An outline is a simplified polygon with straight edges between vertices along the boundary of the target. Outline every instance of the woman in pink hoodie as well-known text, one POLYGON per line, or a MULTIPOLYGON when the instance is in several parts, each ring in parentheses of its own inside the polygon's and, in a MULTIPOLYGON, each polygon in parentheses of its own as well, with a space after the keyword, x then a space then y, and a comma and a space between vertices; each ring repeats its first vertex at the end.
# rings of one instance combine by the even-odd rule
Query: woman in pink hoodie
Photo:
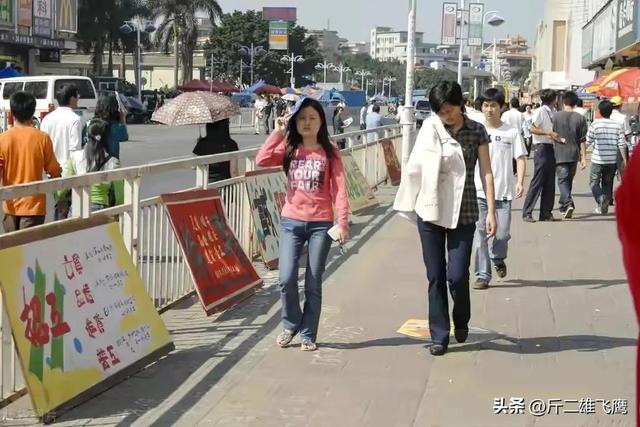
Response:
POLYGON ((279 269, 279 284, 281 293, 283 330, 277 337, 277 344, 281 347, 288 346, 296 334, 300 333, 302 351, 313 351, 317 349, 316 340, 321 310, 322 278, 331 244, 331 239, 327 233, 334 223, 334 205, 338 218, 338 241, 343 244, 348 238, 348 215, 349 209, 345 176, 339 150, 330 141, 326 118, 321 104, 314 99, 305 98, 296 105, 288 122, 285 118, 278 118, 275 129, 260 150, 256 158, 259 167, 282 166, 287 176, 287 198, 281 214, 279 269), (305 303, 301 311, 297 284, 300 255, 306 242, 308 246, 308 256, 305 278, 305 303))

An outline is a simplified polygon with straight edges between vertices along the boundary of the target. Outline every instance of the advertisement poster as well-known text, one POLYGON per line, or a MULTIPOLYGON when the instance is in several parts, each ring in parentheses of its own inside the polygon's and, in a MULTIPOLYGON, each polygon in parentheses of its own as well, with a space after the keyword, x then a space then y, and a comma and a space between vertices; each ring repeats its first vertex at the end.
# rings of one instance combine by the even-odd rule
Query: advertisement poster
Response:
POLYGON ((441 41, 443 45, 455 45, 457 40, 456 39, 456 32, 457 26, 456 22, 457 16, 457 4, 453 3, 445 2, 443 5, 442 26, 441 41))
POLYGON ((263 20, 270 21, 276 21, 295 22, 297 19, 297 7, 263 7, 262 14, 263 20))
POLYGON ((469 23, 468 46, 482 46, 483 31, 484 23, 484 4, 480 3, 473 3, 469 5, 469 23))
POLYGON ((273 22, 269 22, 269 46, 270 50, 288 50, 288 22, 275 22, 271 21, 273 22))
POLYGON ((34 0, 33 15, 33 36, 40 36, 50 38, 52 35, 52 18, 53 14, 52 13, 53 5, 52 0, 34 0))
POLYGON ((77 31, 78 3, 78 0, 56 0, 57 31, 76 33, 77 31))
POLYGON ((350 207, 353 214, 357 214, 359 212, 379 204, 372 190, 359 168, 355 160, 350 153, 341 153, 347 182, 347 187, 350 207))
POLYGON ((31 27, 33 23, 33 0, 19 0, 18 19, 18 25, 26 27, 31 27))
POLYGON ((392 140, 382 140, 382 145, 384 153, 385 163, 387 168, 389 179, 391 185, 396 186, 400 184, 401 178, 401 166, 396 154, 396 153, 392 140))
POLYGON ((286 200, 286 177, 280 168, 274 168, 248 172, 244 175, 258 241, 264 262, 269 269, 274 269, 278 267, 280 215, 286 200))
POLYGON ((255 292, 262 282, 253 265, 241 247, 227 221, 219 191, 214 189, 167 194, 161 196, 182 251, 190 270, 198 295, 207 315, 223 310, 255 292))
POLYGON ((42 416, 72 400, 76 404, 106 389, 174 349, 168 331, 152 303, 126 249, 117 223, 106 217, 97 216, 87 220, 78 220, 0 237, 0 286, 26 383, 36 412, 42 416))
POLYGON ((0 0, 0 27, 11 28, 15 28, 15 14, 16 0, 0 0))

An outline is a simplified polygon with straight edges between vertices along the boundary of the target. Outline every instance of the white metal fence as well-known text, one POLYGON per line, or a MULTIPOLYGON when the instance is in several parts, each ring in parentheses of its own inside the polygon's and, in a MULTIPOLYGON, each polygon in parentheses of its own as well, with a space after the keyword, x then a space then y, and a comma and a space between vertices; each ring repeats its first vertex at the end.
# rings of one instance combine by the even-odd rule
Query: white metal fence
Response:
MULTIPOLYGON (((234 160, 238 160, 242 170, 255 170, 255 159, 258 149, 254 148, 237 152, 169 161, 77 176, 50 180, 10 187, 0 188, 0 201, 42 193, 49 194, 62 189, 72 188, 72 217, 90 218, 90 188, 95 183, 124 180, 125 192, 124 204, 100 212, 118 217, 125 243, 140 274, 149 294, 158 310, 165 310, 173 303, 193 292, 193 283, 159 196, 140 200, 140 188, 142 181, 167 172, 195 168, 197 188, 220 188, 228 220, 242 247, 251 258, 256 252, 251 212, 243 176, 211 184, 207 182, 209 164, 234 160)), ((387 180, 386 163, 380 141, 384 139, 392 139, 399 159, 401 146, 398 142, 401 135, 401 127, 396 124, 367 131, 357 131, 346 133, 334 138, 348 140, 346 151, 351 152, 369 184, 375 187, 387 180), (366 144, 367 134, 373 132, 378 134, 375 141, 366 144)), ((21 370, 16 356, 9 322, 0 298, 0 308, 3 312, 0 325, 0 408, 26 392, 21 370)))

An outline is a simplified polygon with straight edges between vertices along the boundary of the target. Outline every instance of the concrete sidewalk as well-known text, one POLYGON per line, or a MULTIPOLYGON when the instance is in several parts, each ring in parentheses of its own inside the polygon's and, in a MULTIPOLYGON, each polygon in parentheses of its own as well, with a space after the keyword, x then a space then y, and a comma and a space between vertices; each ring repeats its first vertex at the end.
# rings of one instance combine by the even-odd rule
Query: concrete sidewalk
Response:
MULTIPOLYGON (((275 346, 275 337, 280 330, 278 294, 273 271, 267 275, 267 285, 258 295, 215 319, 205 317, 201 307, 194 302, 164 315, 178 349, 174 353, 123 383, 62 416, 60 425, 305 426, 556 426, 635 425, 635 349, 637 326, 622 266, 613 216, 601 217, 589 214, 594 207, 586 188, 587 172, 580 172, 576 188, 577 218, 568 222, 526 224, 521 221, 521 201, 515 204, 507 279, 484 291, 472 291, 472 325, 478 332, 471 335, 469 344, 453 344, 445 357, 433 358, 423 342, 395 332, 408 319, 426 319, 426 280, 415 226, 393 215, 387 205, 356 221, 354 242, 345 258, 334 254, 325 282, 324 305, 318 342, 319 352, 302 353, 297 345, 283 350, 275 346), (559 415, 532 416, 528 404, 534 399, 566 401, 559 415), (494 399, 525 398, 524 414, 494 414, 494 399), (607 415, 599 399, 627 399, 628 415, 607 415), (595 414, 562 414, 563 410, 578 410, 579 399, 593 399, 595 414)), ((28 425, 33 423, 27 398, 4 410, 4 425, 28 425)), ((383 188, 380 198, 389 204, 394 191, 383 188)))

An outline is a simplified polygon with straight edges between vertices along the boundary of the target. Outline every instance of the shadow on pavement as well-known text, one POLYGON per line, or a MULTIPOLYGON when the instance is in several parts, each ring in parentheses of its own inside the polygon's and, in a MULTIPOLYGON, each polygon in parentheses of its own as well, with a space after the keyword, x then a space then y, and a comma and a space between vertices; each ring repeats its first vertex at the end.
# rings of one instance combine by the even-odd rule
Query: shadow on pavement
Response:
POLYGON ((551 337, 515 338, 502 335, 498 340, 471 345, 457 345, 449 348, 448 352, 485 351, 495 351, 519 354, 536 354, 555 353, 563 351, 573 351, 590 352, 625 347, 635 347, 637 343, 636 338, 615 337, 591 335, 574 335, 551 337), (506 341, 506 343, 496 342, 498 341, 506 341))
MULTIPOLYGON (((171 333, 179 348, 179 339, 186 339, 192 347, 174 352, 107 392, 118 395, 110 397, 108 406, 82 405, 61 416, 57 421, 61 422, 86 418, 112 417, 118 414, 127 414, 117 426, 128 426, 135 423, 148 412, 158 407, 187 382, 193 382, 188 392, 181 392, 181 397, 159 415, 152 425, 174 425, 214 387, 267 336, 280 326, 280 311, 276 311, 267 321, 258 320, 259 316, 266 314, 279 301, 280 293, 276 286, 260 290, 251 297, 225 312, 214 321, 196 320, 196 325, 188 324, 186 328, 172 328, 171 333), (231 349, 225 348, 247 330, 252 331, 250 335, 231 349), (206 334, 205 339, 196 336, 189 340, 188 334, 206 334), (190 378, 198 370, 208 370, 196 378, 190 378), (219 324, 227 321, 231 324, 219 324), (216 332, 215 338, 210 337, 216 332)), ((346 255, 340 256, 337 247, 333 247, 328 259, 329 264, 325 273, 325 279, 332 274, 364 245, 393 217, 395 212, 387 205, 381 205, 364 212, 368 216, 380 217, 376 224, 366 231, 372 222, 353 224, 350 231, 355 243, 347 248, 346 255)), ((183 305, 198 303, 193 297, 183 305)), ((298 279, 304 279, 302 273, 298 279)))
POLYGON ((350 350, 378 347, 390 347, 410 345, 420 345, 424 346, 426 342, 425 341, 407 337, 392 337, 388 338, 383 338, 360 342, 354 343, 330 343, 318 342, 318 346, 322 348, 326 348, 350 350))
POLYGON ((608 280, 592 279, 563 280, 553 281, 541 281, 519 280, 508 280, 499 283, 494 286, 496 288, 510 288, 533 287, 549 288, 558 287, 590 286, 590 289, 600 289, 612 286, 625 285, 628 283, 626 278, 621 279, 608 280))

